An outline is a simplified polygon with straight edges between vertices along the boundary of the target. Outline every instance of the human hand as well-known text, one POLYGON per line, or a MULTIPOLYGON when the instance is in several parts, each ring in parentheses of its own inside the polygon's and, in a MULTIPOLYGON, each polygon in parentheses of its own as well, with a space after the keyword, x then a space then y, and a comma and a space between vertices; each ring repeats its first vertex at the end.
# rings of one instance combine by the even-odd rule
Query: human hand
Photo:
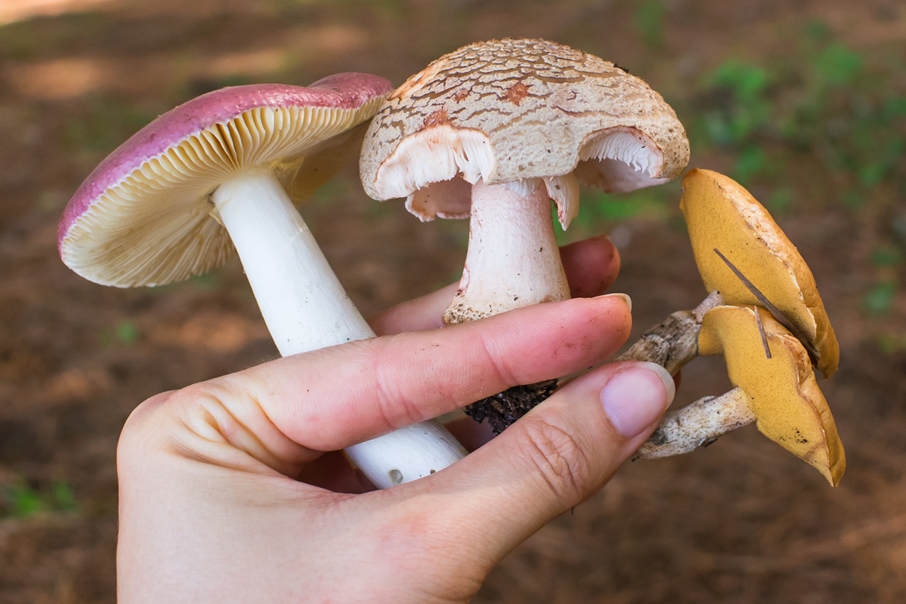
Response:
MULTIPOLYGON (((648 436, 673 396, 673 383, 664 370, 649 364, 625 363, 602 366, 574 380, 504 432, 456 464, 428 477, 381 491, 370 491, 337 450, 406 425, 448 412, 513 385, 536 382, 584 370, 613 354, 629 335, 630 311, 619 296, 581 298, 522 309, 472 323, 434 330, 452 289, 403 304, 373 320, 378 337, 281 359, 177 391, 158 395, 139 406, 126 424, 119 444, 120 524, 117 564, 120 602, 468 602, 495 563, 544 524, 597 491, 648 436)), ((619 267, 615 251, 606 239, 598 238, 563 248, 563 257, 574 296, 598 295, 611 283, 619 267)), ((456 432, 469 447, 487 440, 478 424, 462 424, 456 432)))

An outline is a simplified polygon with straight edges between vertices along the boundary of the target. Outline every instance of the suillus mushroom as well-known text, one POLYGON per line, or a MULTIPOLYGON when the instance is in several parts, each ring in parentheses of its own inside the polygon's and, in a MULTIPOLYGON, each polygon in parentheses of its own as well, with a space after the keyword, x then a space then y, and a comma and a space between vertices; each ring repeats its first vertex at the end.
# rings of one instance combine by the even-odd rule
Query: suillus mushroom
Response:
POLYGON ((802 342, 816 366, 827 378, 835 372, 839 363, 839 346, 812 274, 805 261, 765 208, 745 189, 727 176, 709 170, 693 169, 683 179, 683 192, 680 205, 685 218, 696 263, 709 295, 694 311, 679 311, 647 332, 621 358, 659 362, 673 373, 696 355, 697 334, 702 318, 710 308, 720 305, 755 305, 765 308, 802 342))
POLYGON ((683 179, 684 193, 681 203, 697 266, 708 291, 718 291, 724 304, 764 306, 766 298, 788 322, 787 328, 804 341, 815 356, 815 365, 829 378, 839 365, 839 345, 811 272, 801 255, 765 209, 747 190, 727 176, 709 170, 695 170, 683 179), (755 285, 763 297, 759 298, 738 276, 737 272, 755 285), (721 256, 732 261, 727 263, 721 256))
MULTIPOLYGON (((342 155, 354 152, 366 125, 392 87, 385 79, 366 74, 347 73, 327 77, 307 87, 267 84, 226 88, 200 96, 160 116, 120 146, 97 167, 76 192, 63 213, 58 236, 59 254, 66 265, 93 282, 122 287, 166 284, 211 270, 237 251, 268 328, 281 355, 290 355, 375 335, 349 299, 294 205, 334 172, 342 155)), ((347 454, 378 488, 419 478, 454 462, 466 453, 456 440, 436 422, 424 422, 348 448, 347 454)))
MULTIPOLYGON (((662 183, 679 175, 689 161, 689 147, 684 130, 670 106, 643 81, 612 63, 562 45, 538 39, 507 39, 471 44, 438 59, 393 92, 370 125, 363 144, 359 168, 364 189, 374 199, 406 198, 406 208, 422 220, 470 217, 469 244, 460 286, 442 319, 447 325, 474 320, 528 305, 569 298, 569 289, 559 256, 552 220, 550 200, 555 202, 560 224, 566 229, 579 208, 579 178, 609 191, 622 192, 662 183)), ((509 391, 511 399, 526 399, 526 407, 517 410, 498 395, 471 412, 476 419, 487 418, 497 432, 545 397, 554 388, 554 381, 509 391)))
POLYGON ((700 353, 704 355, 724 354, 731 382, 737 387, 720 396, 707 397, 668 414, 652 436, 636 454, 641 458, 656 458, 689 452, 730 430, 755 422, 760 432, 818 470, 833 486, 837 485, 845 469, 845 454, 829 407, 817 384, 808 354, 798 339, 763 309, 757 307, 717 306, 705 314, 698 340, 700 353))
POLYGON ((685 453, 711 442, 722 434, 755 421, 766 435, 813 465, 835 486, 846 464, 830 411, 815 381, 812 362, 828 377, 836 371, 839 361, 839 346, 809 268, 799 253, 762 205, 732 179, 710 170, 691 170, 683 180, 682 206, 697 263, 709 294, 694 311, 678 311, 647 332, 619 358, 659 362, 673 374, 698 354, 725 354, 732 382, 739 387, 719 397, 707 397, 666 415, 660 427, 638 453, 639 458, 661 457, 685 453))

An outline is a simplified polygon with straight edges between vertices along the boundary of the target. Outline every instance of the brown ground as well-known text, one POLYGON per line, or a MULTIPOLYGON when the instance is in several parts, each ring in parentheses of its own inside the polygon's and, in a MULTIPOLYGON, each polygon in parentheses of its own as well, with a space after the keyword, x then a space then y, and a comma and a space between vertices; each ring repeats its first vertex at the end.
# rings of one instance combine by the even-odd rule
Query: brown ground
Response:
MULTIPOLYGON (((726 57, 784 56, 803 23, 821 19, 850 46, 867 52, 906 45, 906 9, 892 0, 763 1, 759 3, 670 0, 663 46, 648 49, 632 25, 637 2, 433 1, 175 0, 8 0, 0 5, 0 75, 0 602, 113 602, 116 507, 115 447, 119 428, 133 407, 150 395, 276 357, 237 262, 207 278, 155 290, 118 290, 87 283, 68 271, 55 256, 56 221, 70 194, 103 156, 156 114, 202 91, 236 82, 275 81, 303 84, 335 71, 372 71, 399 82, 432 59, 469 41, 506 36, 539 36, 567 43, 630 67, 656 88, 677 93, 726 57), (54 484, 69 485, 78 507, 67 512, 66 496, 52 497, 54 484), (44 512, 21 512, 25 492, 43 501, 44 512)), ((876 343, 879 334, 906 334, 906 310, 902 296, 884 318, 867 318, 858 309, 872 278, 867 259, 879 226, 872 212, 854 217, 839 209, 804 202, 783 218, 783 225, 812 265, 843 347, 843 366, 834 381, 822 383, 848 452, 849 468, 840 488, 832 489, 812 470, 749 428, 685 458, 628 465, 604 491, 538 533, 499 565, 478 598, 484 602, 695 602, 850 603, 906 601, 906 352, 884 352, 876 343)), ((365 315, 456 278, 463 258, 464 223, 420 224, 395 203, 382 206, 364 199, 351 168, 306 208, 306 219, 365 315)), ((693 306, 703 294, 685 237, 666 220, 636 218, 620 225, 624 269, 616 287, 633 295, 637 329, 652 324, 672 310, 693 306)), ((685 371, 680 403, 726 388, 720 361, 702 360, 685 371)), ((695 156, 694 165, 727 168, 724 157, 695 156)), ((610 230, 614 223, 595 223, 578 231, 610 230)))

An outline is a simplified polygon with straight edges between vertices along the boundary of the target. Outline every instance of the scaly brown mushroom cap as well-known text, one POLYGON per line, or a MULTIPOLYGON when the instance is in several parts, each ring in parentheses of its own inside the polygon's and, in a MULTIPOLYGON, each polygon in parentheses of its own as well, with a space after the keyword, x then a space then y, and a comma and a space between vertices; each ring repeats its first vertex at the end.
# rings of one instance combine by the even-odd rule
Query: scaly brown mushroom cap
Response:
POLYGON ((718 306, 705 314, 699 338, 699 348, 702 355, 724 354, 731 382, 744 392, 755 415, 758 429, 766 436, 814 467, 833 485, 837 485, 845 470, 845 455, 830 409, 816 382, 809 358, 801 343, 765 310, 735 306, 718 306), (765 333, 762 339, 757 319, 761 321, 765 333))
POLYGON ((811 272, 801 255, 761 204, 745 189, 727 176, 708 170, 694 169, 684 177, 681 204, 698 268, 708 292, 720 292, 723 304, 764 306, 733 272, 714 250, 719 250, 792 323, 817 352, 817 366, 827 377, 835 372, 839 363, 839 346, 811 272))
POLYGON ((469 185, 481 180, 488 185, 543 179, 551 197, 558 203, 560 223, 567 225, 578 209, 577 190, 572 172, 608 191, 627 191, 664 182, 679 175, 688 163, 689 147, 684 130, 671 107, 642 80, 607 61, 568 47, 543 40, 509 39, 468 45, 435 61, 396 90, 376 116, 367 133, 360 162, 363 187, 371 197, 382 200, 409 196, 407 208, 425 221, 439 217, 462 218, 469 216, 469 185))

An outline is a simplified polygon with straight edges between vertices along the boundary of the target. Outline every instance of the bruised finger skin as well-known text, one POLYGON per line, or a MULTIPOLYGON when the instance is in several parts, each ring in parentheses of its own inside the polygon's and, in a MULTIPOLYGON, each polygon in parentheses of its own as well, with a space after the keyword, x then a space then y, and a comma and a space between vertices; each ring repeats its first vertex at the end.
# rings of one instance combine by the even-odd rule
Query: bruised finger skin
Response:
MULTIPOLYGON (((602 235, 563 246, 560 250, 561 258, 570 288, 571 298, 593 297, 604 293, 616 279, 620 268, 619 252, 606 235, 602 235)), ((436 291, 392 307, 372 318, 369 322, 377 335, 388 335, 408 331, 430 329, 442 327, 442 316, 458 288, 459 284, 455 283, 436 291)))
POLYGON ((592 299, 577 299, 528 307, 476 322, 431 331, 411 332, 366 340, 280 359, 222 378, 238 396, 253 399, 279 430, 295 442, 317 451, 338 450, 408 425, 458 409, 467 402, 485 397, 515 385, 550 379, 593 366, 616 351, 627 338, 632 323, 627 305, 618 297, 605 296, 592 299))

